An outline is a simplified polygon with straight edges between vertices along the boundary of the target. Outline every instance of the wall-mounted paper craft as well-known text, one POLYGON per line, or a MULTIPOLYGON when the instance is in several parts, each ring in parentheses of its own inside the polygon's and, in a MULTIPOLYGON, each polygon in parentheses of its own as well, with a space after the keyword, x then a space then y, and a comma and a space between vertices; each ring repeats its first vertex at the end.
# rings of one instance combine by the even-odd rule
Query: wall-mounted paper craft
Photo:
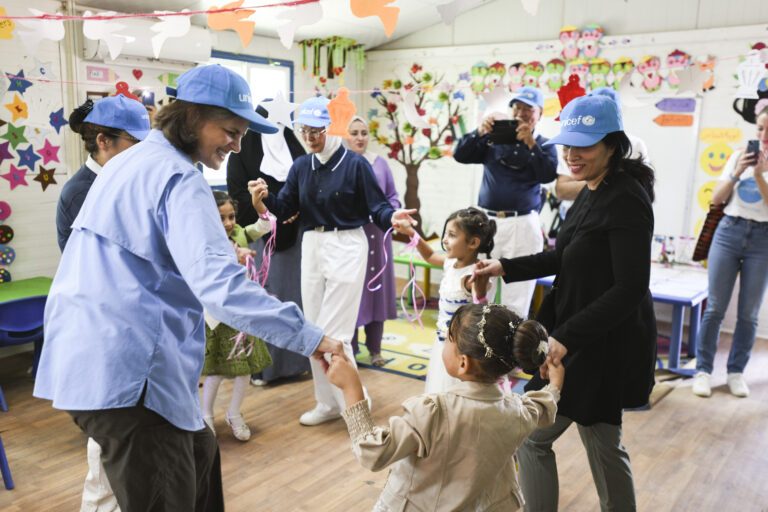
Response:
POLYGON ((40 170, 33 180, 40 183, 43 191, 45 191, 49 185, 57 184, 54 175, 55 169, 46 169, 41 164, 40 170))
POLYGON ((138 101, 141 101, 141 99, 130 91, 128 83, 123 81, 117 82, 115 87, 116 91, 113 95, 119 95, 121 94, 128 98, 138 101))
POLYGON ((702 86, 702 92, 705 92, 714 89, 715 75, 714 71, 717 61, 716 57, 712 55, 707 55, 697 61, 696 65, 698 66, 700 70, 707 74, 702 86))
POLYGON ((32 144, 23 150, 21 149, 17 149, 19 167, 26 167, 31 170, 34 170, 36 162, 42 158, 35 153, 32 144))
POLYGON ((12 264, 16 258, 16 254, 14 249, 8 246, 2 245, 0 243, 0 264, 8 266, 12 264))
POLYGON ((336 96, 328 103, 328 110, 331 121, 327 131, 328 134, 347 138, 349 135, 348 128, 349 124, 356 112, 356 107, 349 97, 349 91, 345 86, 338 89, 336 96))
POLYGON ((103 66, 96 66, 88 65, 86 68, 86 80, 89 81, 113 83, 119 79, 119 76, 110 68, 103 66))
POLYGON ((52 62, 44 62, 35 57, 34 60, 35 62, 34 67, 31 68, 27 76, 37 78, 41 80, 57 80, 58 76, 53 72, 52 62))
POLYGON ((751 50, 744 61, 739 64, 737 68, 737 76, 739 87, 734 98, 755 99, 759 99, 758 87, 764 76, 766 71, 765 64, 763 64, 758 50, 751 50))
MULTIPOLYGON (((134 41, 136 37, 118 34, 118 32, 125 28, 124 24, 111 20, 98 20, 84 19, 83 24, 83 35, 87 38, 93 40, 103 40, 107 45, 110 57, 113 61, 117 58, 121 52, 124 45, 134 41)), ((94 16, 89 10, 82 15, 86 18, 94 16)), ((103 16, 108 16, 116 14, 115 12, 105 12, 99 14, 103 16)))
POLYGON ((429 122, 422 117, 417 110, 416 102, 418 97, 415 91, 412 90, 408 92, 403 100, 402 111, 407 121, 415 128, 430 128, 429 122))
POLYGON ((282 91, 279 91, 271 101, 264 101, 259 104, 268 111, 268 119, 274 123, 278 123, 288 127, 292 126, 291 114, 296 110, 297 104, 285 100, 282 91))
POLYGON ((0 244, 6 244, 12 241, 14 237, 14 231, 10 226, 6 225, 0 225, 0 244))
POLYGON ((526 72, 526 68, 525 64, 521 62, 511 64, 508 68, 509 79, 507 88, 511 92, 515 92, 524 85, 524 77, 526 72))
POLYGON ((59 134, 61 129, 64 125, 68 124, 68 122, 64 117, 63 107, 58 110, 49 114, 49 121, 51 125, 56 131, 57 134, 59 134))
POLYGON ((362 18, 373 16, 378 16, 383 25, 386 36, 391 37, 397 25, 400 9, 399 7, 387 5, 394 2, 396 0, 350 0, 350 4, 351 12, 356 16, 362 18))
POLYGON ((704 83, 709 77, 709 72, 696 65, 688 65, 686 68, 676 71, 677 87, 677 94, 682 94, 687 92, 696 94, 700 94, 704 89, 704 83))
POLYGON ((300 27, 314 24, 321 20, 323 15, 322 6, 320 2, 306 4, 297 6, 277 14, 276 18, 287 22, 277 27, 277 31, 281 42, 286 49, 290 49, 293 45, 295 33, 300 27))
MULTIPOLYGON (((13 31, 15 27, 14 21, 10 19, 0 19, 0 39, 12 39, 13 35, 13 31)), ((0 16, 6 16, 6 11, 4 7, 0 7, 0 16)))
POLYGON ((630 57, 622 56, 615 60, 612 65, 613 85, 614 89, 618 91, 622 80, 625 76, 631 75, 634 72, 635 66, 634 62, 630 57))
POLYGON ((647 106, 648 102, 639 100, 637 93, 637 88, 633 87, 632 82, 632 72, 624 74, 618 84, 617 90, 621 98, 622 104, 624 107, 635 108, 647 106))
POLYGON ((577 27, 573 26, 565 26, 560 30, 559 37, 562 44, 561 56, 566 61, 574 60, 579 54, 578 40, 579 40, 581 34, 577 27))
POLYGON ((25 136, 24 137, 25 126, 21 126, 15 127, 12 123, 8 123, 5 134, 3 134, 0 138, 4 139, 10 142, 11 146, 15 150, 18 144, 24 143, 28 142, 25 136))
MULTIPOLYGON (((256 11, 251 9, 241 9, 235 11, 214 13, 210 12, 207 17, 208 19, 208 26, 213 30, 232 30, 237 33, 241 41, 242 47, 247 47, 252 39, 254 31, 255 22, 247 20, 256 11)), ((244 0, 240 0, 218 7, 211 7, 209 10, 238 8, 243 4, 244 0)))
POLYGON ((18 94, 14 94, 13 101, 4 105, 6 109, 10 111, 12 118, 13 123, 19 119, 28 119, 28 107, 26 102, 24 102, 18 94))
MULTIPOLYGON (((167 39, 172 38, 183 37, 189 32, 191 25, 191 16, 162 16, 162 14, 167 14, 173 11, 153 11, 157 14, 160 21, 151 26, 150 30, 156 33, 151 39, 154 57, 159 58, 161 51, 163 45, 167 39)), ((179 12, 190 12, 187 8, 179 12)))
POLYGON ((666 56, 667 77, 667 82, 670 88, 675 89, 679 87, 681 78, 680 78, 679 73, 691 64, 691 56, 687 53, 678 49, 676 49, 666 56))
POLYGON ((538 11, 540 0, 521 0, 522 6, 526 13, 532 16, 536 16, 538 11))
POLYGON ((733 152, 733 149, 727 144, 723 142, 717 142, 710 145, 703 150, 699 160, 700 166, 703 171, 709 175, 714 176, 719 176, 722 172, 728 160, 733 152))
POLYGON ((578 43, 578 47, 580 48, 582 54, 585 59, 594 59, 600 54, 600 41, 604 34, 602 27, 596 24, 591 24, 582 29, 578 43))
POLYGON ((688 114, 662 114, 655 117, 653 120, 657 125, 667 127, 685 127, 693 125, 693 116, 688 114))
POLYGON ((8 203, 4 201, 0 201, 0 222, 4 221, 9 218, 12 213, 12 209, 9 203, 8 203))
POLYGON ((37 150, 37 153, 42 156, 43 160, 42 165, 47 165, 50 161, 59 162, 58 152, 61 146, 56 146, 52 145, 48 139, 46 139, 42 148, 37 150))
POLYGON ((25 79, 24 70, 20 70, 15 75, 11 73, 5 73, 7 78, 11 82, 6 92, 19 92, 22 96, 26 91, 27 89, 33 85, 31 81, 25 79))
POLYGON ((647 92, 654 92, 660 89, 663 80, 660 74, 660 59, 655 56, 644 56, 637 66, 637 71, 643 75, 642 86, 647 92))
POLYGON ((719 142, 736 144, 741 141, 743 136, 741 128, 702 128, 699 133, 699 139, 706 142, 713 143, 719 142))
POLYGON ((160 82, 165 86, 176 87, 177 85, 176 81, 180 75, 176 73, 167 72, 162 74, 157 77, 160 82))
POLYGON ((556 93, 563 84, 563 74, 565 70, 565 61, 559 58, 554 58, 547 62, 545 69, 546 73, 546 84, 550 91, 556 93))
POLYGON ((26 171, 18 168, 11 163, 10 169, 7 173, 1 174, 0 173, 0 177, 9 181, 11 190, 14 190, 18 186, 28 186, 28 184, 25 177, 26 171))
POLYGON ((531 61, 526 64, 525 68, 526 70, 523 78, 525 85, 532 87, 539 88, 540 84, 540 80, 544 72, 544 67, 542 63, 538 61, 531 61))
POLYGON ((601 57, 589 60, 589 72, 587 76, 588 89, 593 90, 608 86, 609 82, 608 82, 611 69, 611 63, 607 60, 601 57))
POLYGON ((12 153, 7 149, 10 144, 11 143, 7 141, 3 143, 0 143, 0 166, 5 160, 10 159, 14 158, 13 157, 12 153))
MULTIPOLYGON (((65 35, 64 21, 60 19, 59 20, 41 19, 19 19, 18 24, 27 30, 17 30, 18 34, 28 51, 32 55, 36 55, 39 45, 42 40, 50 40, 56 42, 61 41, 65 35)), ((41 16, 47 13, 36 9, 30 8, 29 9, 33 16, 41 16)))
POLYGON ((695 99, 685 98, 664 98, 655 104, 656 108, 664 112, 686 113, 695 112, 696 103, 695 99))
POLYGON ((11 274, 8 270, 4 268, 0 268, 0 283, 11 282, 12 278, 11 274))
POLYGON ((493 114, 500 114, 506 116, 509 110, 509 104, 512 94, 502 87, 496 87, 490 91, 482 94, 485 106, 481 115, 481 119, 493 114))

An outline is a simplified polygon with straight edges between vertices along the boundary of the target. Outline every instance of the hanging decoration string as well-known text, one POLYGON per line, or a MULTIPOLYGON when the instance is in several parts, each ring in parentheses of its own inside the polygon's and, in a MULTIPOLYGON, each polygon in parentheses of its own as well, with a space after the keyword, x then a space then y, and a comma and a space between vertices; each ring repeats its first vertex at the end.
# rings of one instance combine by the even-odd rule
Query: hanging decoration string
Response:
POLYGON ((416 281, 416 271, 414 263, 414 256, 420 237, 418 233, 414 233, 405 247, 402 253, 410 252, 411 256, 409 266, 409 270, 411 278, 406 284, 403 289, 400 296, 400 305, 406 319, 411 322, 418 323, 420 327, 424 327, 421 319, 423 310, 426 308, 427 299, 425 294, 416 281), (407 294, 409 293, 409 288, 411 298, 413 303, 414 313, 410 315, 405 303, 407 294), (422 303, 421 310, 419 308, 417 292, 421 297, 422 303))

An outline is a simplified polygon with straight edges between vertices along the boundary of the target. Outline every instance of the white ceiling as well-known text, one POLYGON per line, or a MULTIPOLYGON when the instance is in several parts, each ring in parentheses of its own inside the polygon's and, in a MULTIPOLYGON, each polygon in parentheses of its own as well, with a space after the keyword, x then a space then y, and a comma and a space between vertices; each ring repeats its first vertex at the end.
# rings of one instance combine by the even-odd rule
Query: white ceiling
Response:
MULTIPOLYGON (((341 36, 354 39, 368 48, 372 48, 442 22, 436 9, 437 5, 450 3, 450 0, 394 0, 391 5, 401 8, 397 27, 391 38, 386 37, 381 23, 377 17, 358 18, 351 13, 349 0, 320 0, 323 11, 323 18, 313 25, 299 28, 295 36, 296 41, 309 38, 336 36, 341 36)), ((231 0, 222 0, 84 0, 77 3, 78 7, 89 7, 93 9, 110 10, 127 13, 150 12, 157 10, 179 11, 183 9, 204 10, 213 6, 221 7, 231 0)), ((277 14, 288 9, 283 7, 257 9, 250 19, 256 22, 255 33, 264 36, 277 38, 276 27, 286 22, 275 18, 277 14)), ((490 0, 462 0, 461 12, 465 12, 488 2, 490 0)), ((275 0, 245 0, 242 6, 247 7, 277 3, 275 0)), ((193 17, 193 24, 206 26, 205 16, 201 15, 193 17)))

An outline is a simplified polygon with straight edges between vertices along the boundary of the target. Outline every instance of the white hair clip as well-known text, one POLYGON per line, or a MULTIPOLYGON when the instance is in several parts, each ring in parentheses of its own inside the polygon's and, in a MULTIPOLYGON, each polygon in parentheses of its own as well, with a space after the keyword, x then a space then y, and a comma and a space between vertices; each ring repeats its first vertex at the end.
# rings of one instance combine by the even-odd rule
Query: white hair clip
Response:
POLYGON ((538 347, 537 352, 546 356, 548 353, 548 342, 543 340, 539 343, 538 347))

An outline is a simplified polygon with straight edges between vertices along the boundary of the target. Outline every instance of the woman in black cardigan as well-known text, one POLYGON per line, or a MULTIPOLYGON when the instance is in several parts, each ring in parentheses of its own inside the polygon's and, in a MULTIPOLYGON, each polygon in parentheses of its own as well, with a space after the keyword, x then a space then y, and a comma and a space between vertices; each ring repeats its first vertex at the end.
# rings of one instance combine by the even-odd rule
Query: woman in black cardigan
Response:
MULTIPOLYGON (((289 169, 295 159, 306 153, 291 128, 278 124, 280 133, 264 136, 249 130, 242 140, 240 153, 230 155, 227 167, 227 186, 229 195, 237 201, 237 223, 242 226, 253 224, 258 220, 258 215, 252 204, 247 187, 248 181, 263 178, 271 191, 279 192, 283 185, 289 169)), ((300 286, 301 278, 301 244, 299 238, 298 222, 278 223, 276 231, 276 251, 272 257, 269 276, 265 285, 267 291, 283 301, 291 301, 302 307, 300 286)), ((274 363, 253 377, 251 382, 259 386, 280 378, 295 376, 310 370, 309 360, 295 353, 266 344, 274 363)), ((266 237, 255 242, 257 265, 260 261, 266 237)), ((260 105, 255 110, 264 117, 268 117, 268 111, 260 105)))
MULTIPOLYGON (((558 479, 552 444, 575 421, 586 449, 602 510, 635 510, 635 496, 629 457, 621 442, 622 409, 646 406, 654 382, 653 375, 656 352, 656 323, 649 286, 651 245, 654 221, 652 206, 654 171, 638 160, 630 160, 631 146, 624 132, 618 107, 608 97, 580 97, 567 105, 561 114, 562 133, 548 142, 564 145, 564 157, 576 180, 585 180, 587 185, 578 196, 558 236, 555 250, 525 257, 479 262, 475 279, 501 275, 506 282, 526 280, 556 274, 555 286, 539 312, 539 318, 549 331, 549 357, 566 365, 566 377, 555 424, 532 434, 519 451, 521 483, 528 511, 557 511, 558 479)), ((543 366, 527 386, 526 391, 544 387, 547 367, 543 366)))

